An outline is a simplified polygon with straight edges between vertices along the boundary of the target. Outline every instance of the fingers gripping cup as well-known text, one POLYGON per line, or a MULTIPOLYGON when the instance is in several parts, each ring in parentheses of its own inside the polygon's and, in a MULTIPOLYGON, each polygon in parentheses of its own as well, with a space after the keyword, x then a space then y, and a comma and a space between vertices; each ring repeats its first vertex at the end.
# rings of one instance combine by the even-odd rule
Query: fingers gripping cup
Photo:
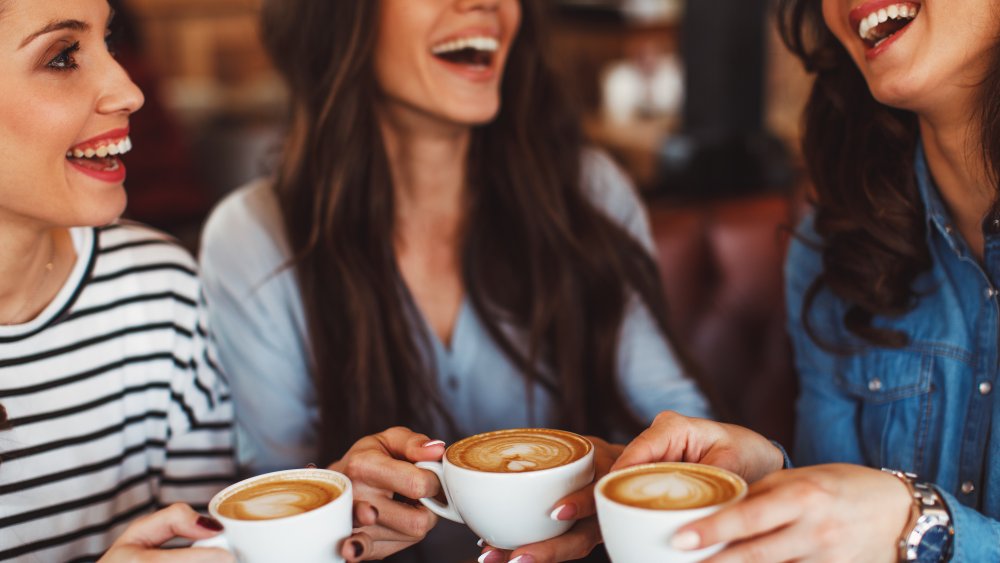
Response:
POLYGON ((561 430, 539 429, 513 429, 481 434, 464 439, 448 447, 442 462, 420 462, 417 466, 434 472, 441 482, 448 504, 443 504, 431 497, 419 500, 439 516, 467 525, 490 545, 504 549, 513 549, 560 535, 572 527, 573 521, 557 521, 550 517, 556 502, 566 495, 584 487, 593 480, 594 446, 582 436, 561 430))
POLYGON ((722 544, 691 552, 677 551, 669 546, 675 531, 684 525, 704 517, 743 498, 747 491, 747 485, 742 478, 721 468, 691 463, 655 463, 632 467, 609 474, 600 480, 595 488, 595 492, 599 523, 607 551, 614 563, 683 563, 701 561, 722 549, 722 544))
POLYGON ((209 512, 224 525, 225 533, 215 538, 195 543, 197 547, 222 547, 232 552, 241 563, 270 563, 278 561, 294 561, 298 563, 343 563, 340 553, 341 543, 352 533, 352 488, 350 480, 340 473, 323 469, 294 469, 257 476, 232 485, 215 495, 209 505, 209 512))

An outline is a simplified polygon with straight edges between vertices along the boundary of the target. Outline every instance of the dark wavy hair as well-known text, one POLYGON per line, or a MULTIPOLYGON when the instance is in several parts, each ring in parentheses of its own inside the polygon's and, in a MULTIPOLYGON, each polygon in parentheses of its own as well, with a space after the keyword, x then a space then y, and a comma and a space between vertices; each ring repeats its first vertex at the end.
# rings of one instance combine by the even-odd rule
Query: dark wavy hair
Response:
MULTIPOLYGON (((894 317, 912 310, 919 298, 912 287, 916 277, 931 268, 932 260, 926 240, 926 214, 914 173, 914 156, 919 134, 916 115, 876 102, 860 72, 845 49, 825 25, 822 14, 822 0, 778 0, 778 28, 785 43, 816 79, 805 110, 802 149, 815 190, 815 229, 821 240, 823 271, 807 290, 801 320, 813 339, 822 345, 807 316, 819 292, 827 288, 849 305, 842 322, 849 331, 872 345, 887 347, 903 347, 910 341, 906 333, 872 326, 875 316, 894 317)), ((982 150, 990 179, 996 185, 1000 166, 1000 43, 994 48, 991 69, 981 84, 979 111, 982 150)))
MULTIPOLYGON (((435 420, 451 420, 438 395, 432 359, 425 357, 429 337, 398 270, 393 244, 394 194, 388 159, 376 115, 380 95, 372 65, 380 2, 372 0, 267 0, 262 18, 264 43, 291 90, 291 128, 275 185, 307 317, 322 422, 320 454, 325 462, 340 456, 360 437, 399 423, 427 431, 435 420)), ((502 88, 502 108, 493 122, 474 129, 468 163, 470 205, 460 248, 461 276, 468 298, 493 338, 530 384, 537 382, 554 395, 562 428, 607 436, 613 428, 642 429, 625 405, 616 376, 616 348, 630 289, 646 303, 666 338, 666 308, 657 267, 645 248, 594 206, 580 185, 582 139, 577 115, 562 93, 541 41, 547 36, 541 25, 546 2, 523 1, 522 24, 508 60, 502 88)))

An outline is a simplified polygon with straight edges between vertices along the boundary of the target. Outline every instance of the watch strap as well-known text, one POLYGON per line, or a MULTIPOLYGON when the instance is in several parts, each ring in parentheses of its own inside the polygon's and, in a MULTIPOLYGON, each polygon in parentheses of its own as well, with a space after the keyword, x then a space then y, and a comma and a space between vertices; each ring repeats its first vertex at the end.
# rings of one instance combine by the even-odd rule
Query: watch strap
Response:
POLYGON ((950 513, 942 497, 930 483, 917 482, 917 475, 892 469, 882 469, 901 480, 910 492, 913 502, 910 519, 899 540, 898 551, 898 561, 923 561, 927 559, 921 555, 936 554, 933 560, 946 561, 950 559, 954 533, 950 513), (933 530, 945 530, 945 533, 928 533, 933 530))

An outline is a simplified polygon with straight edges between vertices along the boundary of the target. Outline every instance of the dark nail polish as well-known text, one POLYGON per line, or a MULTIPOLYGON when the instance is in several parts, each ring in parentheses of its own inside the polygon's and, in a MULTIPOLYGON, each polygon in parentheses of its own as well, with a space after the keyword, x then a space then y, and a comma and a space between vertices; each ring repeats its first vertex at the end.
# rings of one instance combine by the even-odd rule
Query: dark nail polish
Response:
POLYGON ((209 530, 216 531, 222 531, 224 528, 222 524, 218 521, 213 518, 208 517, 204 516, 199 516, 197 520, 197 524, 202 527, 209 530))
POLYGON ((358 540, 353 540, 349 543, 351 543, 353 550, 355 558, 360 558, 362 555, 364 550, 363 545, 358 540))

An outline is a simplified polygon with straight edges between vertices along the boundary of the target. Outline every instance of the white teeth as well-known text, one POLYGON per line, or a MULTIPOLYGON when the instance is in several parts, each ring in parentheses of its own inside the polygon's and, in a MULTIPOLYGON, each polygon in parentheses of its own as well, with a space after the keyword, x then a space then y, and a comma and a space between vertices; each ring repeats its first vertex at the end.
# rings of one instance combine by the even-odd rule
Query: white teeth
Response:
POLYGON ((879 24, 884 23, 890 20, 901 19, 911 19, 915 18, 918 11, 917 6, 902 3, 891 5, 871 13, 860 21, 857 32, 863 40, 870 41, 877 39, 871 33, 879 24))
POLYGON ((115 143, 110 143, 106 145, 102 145, 96 148, 92 147, 85 149, 71 149, 65 154, 69 158, 95 158, 93 157, 103 158, 109 156, 123 155, 130 152, 133 147, 130 137, 127 137, 115 143))
POLYGON ((483 36, 478 36, 474 37, 466 37, 438 44, 432 47, 431 51, 434 55, 445 53, 459 51, 465 49, 474 49, 479 51, 496 52, 500 46, 499 42, 496 38, 483 36))

